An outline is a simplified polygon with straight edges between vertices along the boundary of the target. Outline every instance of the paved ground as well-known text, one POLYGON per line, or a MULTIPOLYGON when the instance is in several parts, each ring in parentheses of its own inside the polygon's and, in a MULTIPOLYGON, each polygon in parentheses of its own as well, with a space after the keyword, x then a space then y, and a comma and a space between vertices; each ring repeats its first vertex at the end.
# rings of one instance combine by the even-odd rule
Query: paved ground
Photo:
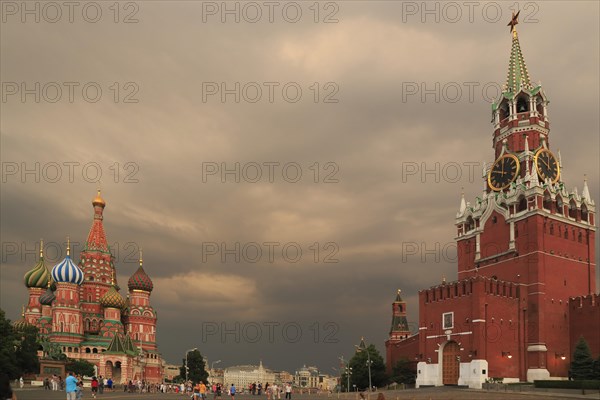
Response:
MULTIPOLYGON (((521 394, 515 393, 490 392, 470 389, 444 388, 427 388, 399 391, 383 391, 386 400, 512 400, 559 399, 573 398, 586 399, 600 399, 600 393, 590 394, 584 396, 577 394, 570 395, 566 394, 538 393, 521 394)), ((132 394, 120 392, 106 393, 99 395, 97 399, 125 399, 134 400, 138 399, 149 400, 166 400, 189 399, 183 395, 171 394, 132 394)), ((66 397, 64 392, 45 391, 41 389, 17 389, 16 392, 18 400, 47 400, 59 399, 64 400, 66 397)), ((316 395, 294 395, 292 400, 337 400, 338 396, 334 394, 330 396, 326 394, 316 395)), ((266 400, 266 396, 237 395, 235 400, 266 400)), ((358 397, 353 394, 349 395, 344 394, 339 397, 340 400, 357 400, 358 397)), ((91 394, 88 389, 83 395, 83 399, 92 399, 91 394)), ((220 400, 231 400, 224 396, 220 400)), ((375 400, 376 396, 372 395, 370 400, 375 400)), ((213 400, 211 395, 208 400, 213 400)))

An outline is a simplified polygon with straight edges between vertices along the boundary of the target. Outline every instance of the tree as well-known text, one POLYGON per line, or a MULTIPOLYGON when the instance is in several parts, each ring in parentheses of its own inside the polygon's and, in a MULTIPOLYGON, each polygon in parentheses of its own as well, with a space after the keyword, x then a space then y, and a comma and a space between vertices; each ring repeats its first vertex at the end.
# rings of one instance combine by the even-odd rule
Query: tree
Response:
POLYGON ((15 351, 21 373, 31 373, 35 374, 39 373, 40 364, 37 352, 40 346, 38 339, 38 328, 32 325, 27 325, 16 333, 18 343, 15 351))
POLYGON ((94 376, 95 372, 94 365, 86 360, 68 359, 66 366, 66 370, 71 371, 76 375, 87 376, 89 377, 94 376))
POLYGON ((390 379, 394 382, 406 384, 411 384, 415 383, 417 371, 414 362, 412 362, 406 358, 401 358, 393 367, 393 375, 390 379))
POLYGON ((385 365, 382 357, 374 345, 370 344, 365 350, 358 350, 349 362, 349 366, 352 368, 351 383, 351 388, 354 383, 359 389, 367 389, 369 385, 368 359, 370 359, 372 363, 371 368, 371 377, 372 385, 378 387, 385 385, 387 378, 385 371, 385 365))
POLYGON ((579 340, 574 351, 571 366, 572 375, 574 380, 585 380, 594 379, 594 364, 588 344, 582 336, 579 340))
MULTIPOLYGON (((206 382, 208 377, 208 373, 205 369, 205 365, 204 360, 201 354, 197 349, 193 351, 188 353, 187 357, 188 369, 188 379, 193 382, 197 382, 202 381, 206 382)), ((185 379, 186 374, 185 363, 185 359, 184 357, 182 366, 180 368, 180 376, 185 379)))
POLYGON ((21 373, 15 350, 15 347, 17 343, 17 338, 13 329, 10 323, 10 320, 5 317, 5 313, 1 308, 0 310, 0 371, 7 375, 11 380, 19 377, 21 373))

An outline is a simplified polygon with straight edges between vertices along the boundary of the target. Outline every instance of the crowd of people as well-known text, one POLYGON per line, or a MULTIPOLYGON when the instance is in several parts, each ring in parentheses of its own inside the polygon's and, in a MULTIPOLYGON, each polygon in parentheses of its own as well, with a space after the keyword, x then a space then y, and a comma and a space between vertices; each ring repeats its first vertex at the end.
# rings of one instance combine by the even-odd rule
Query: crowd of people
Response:
MULTIPOLYGON (((176 384, 160 383, 152 383, 142 380, 130 380, 122 385, 123 391, 127 393, 175 393, 186 395, 194 400, 207 400, 212 394, 212 400, 216 400, 225 394, 234 400, 238 390, 234 384, 226 385, 215 383, 211 385, 202 381, 176 384)), ((67 400, 79 400, 83 398, 84 388, 84 381, 82 376, 69 372, 64 380, 58 374, 44 380, 43 386, 45 390, 60 391, 65 391, 67 395, 67 400)), ((264 395, 269 400, 292 400, 292 383, 286 383, 282 385, 265 383, 264 387, 261 382, 249 384, 242 392, 259 396, 264 395)), ((95 399, 101 393, 119 390, 110 378, 97 377, 93 376, 90 385, 91 397, 95 399)), ((22 378, 15 383, 23 388, 23 382, 22 378)), ((7 394, 13 398, 13 392, 8 392, 10 385, 8 385, 7 394)))

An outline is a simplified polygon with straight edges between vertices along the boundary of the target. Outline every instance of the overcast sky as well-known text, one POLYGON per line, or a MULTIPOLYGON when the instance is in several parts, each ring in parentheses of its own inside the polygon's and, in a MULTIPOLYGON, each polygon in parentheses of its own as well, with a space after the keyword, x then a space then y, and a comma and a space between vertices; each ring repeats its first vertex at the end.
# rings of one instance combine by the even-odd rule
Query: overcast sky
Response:
MULTIPOLYGON (((211 361, 222 360, 221 366, 263 361, 268 368, 293 370, 307 363, 332 374, 338 356, 350 357, 361 336, 383 351, 391 320, 391 303, 401 287, 412 323, 418 320, 417 290, 456 278, 453 226, 462 188, 470 202, 483 191, 482 164, 493 160, 490 98, 505 81, 512 38, 507 25, 514 2, 478 3, 427 3, 429 14, 420 2, 362 1, 275 3, 226 3, 230 15, 220 2, 180 1, 143 1, 135 3, 78 3, 71 11, 33 2, 3 2, 1 34, 2 254, 0 302, 10 318, 16 319, 28 296, 21 277, 35 262, 34 248, 40 237, 48 243, 49 268, 65 256, 56 250, 69 234, 74 242, 85 241, 92 219, 92 199, 99 183, 106 202, 104 227, 117 259, 118 280, 125 295, 127 278, 137 269, 137 248, 144 248, 144 267, 155 283, 151 301, 158 313, 158 344, 168 362, 179 363, 186 350, 197 346, 211 361), (39 15, 24 13, 23 4, 39 11, 39 15)), ((581 189, 586 173, 593 199, 599 201, 599 3, 590 1, 521 2, 520 42, 533 82, 541 81, 550 100, 551 147, 561 150, 565 185, 581 189)), ((75 258, 82 246, 75 243, 75 258)))

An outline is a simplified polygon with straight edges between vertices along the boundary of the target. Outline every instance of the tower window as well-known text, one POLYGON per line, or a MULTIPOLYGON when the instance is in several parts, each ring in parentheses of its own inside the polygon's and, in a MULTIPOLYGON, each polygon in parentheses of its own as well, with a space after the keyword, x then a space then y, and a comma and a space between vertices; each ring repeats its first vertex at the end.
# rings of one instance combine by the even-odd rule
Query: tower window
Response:
POLYGON ((577 207, 575 201, 571 201, 569 205, 569 217, 576 219, 577 215, 577 207))
POLYGON ((517 109, 517 113, 529 112, 529 100, 524 96, 520 96, 518 97, 516 105, 517 109))
POLYGON ((544 195, 543 204, 543 208, 546 210, 550 211, 551 209, 551 204, 552 202, 550 194, 547 191, 544 195))
POLYGON ((544 114, 543 100, 541 96, 537 96, 536 99, 536 110, 539 114, 543 116, 544 114))
POLYGON ((524 196, 519 199, 518 207, 517 208, 517 212, 519 212, 527 210, 527 200, 524 196))
POLYGON ((578 242, 581 243, 582 243, 582 234, 580 231, 578 234, 578 242))
POLYGON ((561 198, 559 197, 557 197, 556 202, 556 213, 562 215, 563 213, 563 202, 561 198))
POLYGON ((507 101, 503 101, 499 108, 500 117, 500 121, 504 120, 504 119, 508 118, 509 114, 509 106, 507 101))
POLYGON ((585 204, 581 206, 581 220, 587 222, 588 222, 588 211, 586 206, 585 204))

